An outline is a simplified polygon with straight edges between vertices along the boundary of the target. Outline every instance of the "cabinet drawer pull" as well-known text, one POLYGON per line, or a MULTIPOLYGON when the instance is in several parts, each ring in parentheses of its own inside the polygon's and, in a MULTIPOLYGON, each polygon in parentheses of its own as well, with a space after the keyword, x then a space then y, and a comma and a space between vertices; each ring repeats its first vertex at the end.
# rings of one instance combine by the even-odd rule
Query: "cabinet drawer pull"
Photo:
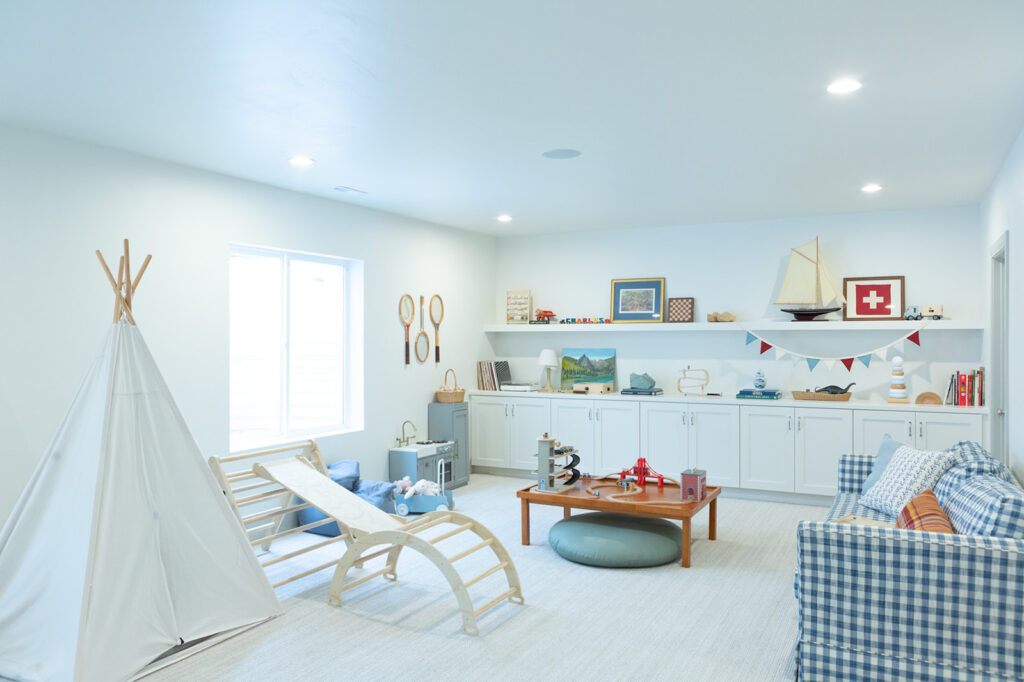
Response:
POLYGON ((912 420, 908 420, 907 423, 908 429, 907 434, 908 438, 913 438, 913 424, 912 420))
POLYGON ((792 417, 787 417, 787 431, 792 431, 792 417))
POLYGON ((593 421, 593 410, 590 408, 588 408, 588 420, 593 421))
POLYGON ((690 425, 691 427, 695 426, 695 413, 690 413, 690 425))
POLYGON ((511 412, 513 417, 515 416, 515 411, 516 405, 514 404, 512 404, 512 408, 511 412))
POLYGON ((922 421, 920 422, 919 423, 919 437, 923 439, 924 438, 923 427, 923 421, 922 421))
POLYGON ((801 431, 802 429, 802 417, 797 417, 797 422, 796 420, 797 426, 797 431, 801 431))

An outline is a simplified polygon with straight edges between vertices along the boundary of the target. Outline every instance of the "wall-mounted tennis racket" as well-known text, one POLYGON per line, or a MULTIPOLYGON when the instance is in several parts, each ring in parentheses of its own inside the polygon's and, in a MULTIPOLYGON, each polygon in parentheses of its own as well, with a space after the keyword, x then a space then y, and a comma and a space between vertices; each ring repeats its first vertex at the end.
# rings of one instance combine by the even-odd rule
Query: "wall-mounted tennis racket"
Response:
POLYGON ((435 329, 435 339, 434 343, 435 349, 435 362, 440 364, 439 333, 439 328, 444 316, 444 306, 442 298, 437 293, 431 297, 429 308, 430 310, 430 317, 435 329))
POLYGON ((429 357, 429 338, 424 329, 424 319, 425 315, 424 308, 425 298, 421 294, 420 299, 420 325, 421 329, 417 335, 415 342, 415 349, 417 360, 421 363, 425 362, 429 357))
POLYGON ((410 365, 410 328, 415 315, 415 304, 411 295, 406 294, 401 297, 399 304, 399 311, 400 317, 405 327, 405 364, 410 365))

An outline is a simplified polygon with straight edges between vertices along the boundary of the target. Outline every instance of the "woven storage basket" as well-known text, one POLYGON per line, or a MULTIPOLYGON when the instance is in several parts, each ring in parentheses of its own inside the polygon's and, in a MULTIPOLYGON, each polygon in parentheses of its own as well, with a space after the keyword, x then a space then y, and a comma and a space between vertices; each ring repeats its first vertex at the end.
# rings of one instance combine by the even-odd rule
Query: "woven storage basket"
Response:
POLYGON ((793 397, 797 400, 841 401, 849 401, 852 395, 850 392, 839 394, 833 394, 825 392, 801 391, 793 391, 793 397))
POLYGON ((453 369, 449 368, 445 374, 445 384, 443 388, 435 392, 436 401, 440 403, 459 403, 464 402, 465 390, 457 386, 457 377, 453 369), (449 388, 447 379, 448 373, 451 373, 453 380, 453 387, 449 388))

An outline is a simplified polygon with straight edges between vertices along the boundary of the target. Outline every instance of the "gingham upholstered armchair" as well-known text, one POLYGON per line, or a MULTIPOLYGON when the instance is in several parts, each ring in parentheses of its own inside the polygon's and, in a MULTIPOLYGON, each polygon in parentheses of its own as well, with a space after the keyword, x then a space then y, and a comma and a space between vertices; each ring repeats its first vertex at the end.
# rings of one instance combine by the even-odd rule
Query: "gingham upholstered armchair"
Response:
MULTIPOLYGON (((795 588, 798 603, 799 637, 797 647, 798 680, 912 680, 1024 679, 1024 493, 1010 478, 1008 471, 974 443, 959 443, 962 459, 936 484, 936 493, 956 529, 989 534, 944 534, 886 528, 807 521, 798 523, 798 552, 795 588)), ((890 521, 895 520, 856 504, 874 457, 848 454, 840 461, 839 490, 828 519, 850 513, 890 521)))

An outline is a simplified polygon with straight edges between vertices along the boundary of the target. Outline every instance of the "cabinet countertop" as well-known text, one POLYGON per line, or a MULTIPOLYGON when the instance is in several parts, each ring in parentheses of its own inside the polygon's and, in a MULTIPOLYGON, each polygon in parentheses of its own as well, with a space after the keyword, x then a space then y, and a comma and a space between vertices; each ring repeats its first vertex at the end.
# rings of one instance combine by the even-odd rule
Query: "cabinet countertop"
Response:
POLYGON ((988 406, 976 407, 959 407, 947 405, 929 405, 889 403, 881 400, 859 399, 855 397, 848 401, 813 401, 784 398, 775 400, 743 399, 727 396, 721 398, 702 396, 688 396, 670 392, 659 396, 624 395, 619 393, 595 395, 554 392, 550 393, 535 391, 494 391, 472 390, 467 392, 469 397, 499 397, 509 399, 555 399, 644 402, 656 403, 717 404, 766 407, 784 407, 869 410, 890 410, 896 412, 921 412, 956 413, 978 415, 986 415, 990 412, 988 406))

